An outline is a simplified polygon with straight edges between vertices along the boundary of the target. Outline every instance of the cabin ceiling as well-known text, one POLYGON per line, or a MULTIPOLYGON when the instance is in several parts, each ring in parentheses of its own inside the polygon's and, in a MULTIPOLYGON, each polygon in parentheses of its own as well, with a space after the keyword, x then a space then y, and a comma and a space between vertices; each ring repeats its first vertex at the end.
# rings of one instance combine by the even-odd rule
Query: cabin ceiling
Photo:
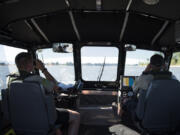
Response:
POLYGON ((176 50, 180 50, 179 46, 175 41, 175 35, 174 25, 176 21, 180 19, 180 0, 161 0, 155 5, 148 5, 143 2, 143 0, 0 0, 0 43, 21 48, 39 48, 50 47, 51 43, 58 42, 110 42, 122 44, 135 44, 139 48, 146 49, 161 50, 161 48, 165 46, 169 49, 176 50), (100 5, 96 4, 100 1, 100 5))

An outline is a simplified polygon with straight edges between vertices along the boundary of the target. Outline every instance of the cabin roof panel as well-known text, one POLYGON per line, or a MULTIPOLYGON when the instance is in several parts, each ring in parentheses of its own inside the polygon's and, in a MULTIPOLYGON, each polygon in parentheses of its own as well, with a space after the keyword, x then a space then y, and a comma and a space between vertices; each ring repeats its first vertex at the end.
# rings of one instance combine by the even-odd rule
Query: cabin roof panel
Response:
POLYGON ((31 44, 39 44, 44 43, 44 42, 43 38, 39 36, 37 32, 35 31, 34 30, 32 26, 30 26, 30 21, 24 20, 22 21, 18 21, 8 26, 5 30, 8 31, 8 35, 14 39, 20 41, 22 41, 28 44, 28 43, 31 44))
MULTIPOLYGON (((102 3, 101 10, 122 10, 126 9, 126 8, 128 4, 128 0, 104 0, 100 2, 102 3)), ((91 10, 95 10, 97 9, 96 0, 69 0, 69 1, 71 8, 76 9, 91 10)))
POLYGON ((68 12, 60 12, 58 13, 53 15, 41 17, 35 19, 35 20, 42 31, 47 37, 50 42, 59 42, 76 41, 78 40, 72 25, 72 23, 69 15, 68 12))
POLYGON ((136 14, 131 14, 130 13, 129 18, 126 28, 123 38, 123 42, 127 42, 137 44, 151 44, 151 43, 153 39, 160 30, 164 23, 164 21, 153 18, 146 16, 136 14))
POLYGON ((0 43, 7 44, 13 46, 18 46, 17 42, 22 44, 18 47, 34 47, 38 46, 40 47, 49 46, 50 43, 55 42, 87 42, 100 41, 117 42, 125 44, 127 43, 136 44, 139 48, 160 49, 161 46, 176 47, 174 25, 176 20, 180 19, 180 7, 179 9, 180 1, 178 0, 161 0, 155 5, 148 5, 143 2, 143 0, 101 0, 101 4, 99 8, 96 0, 31 0, 20 0, 12 1, 9 3, 5 0, 0 0, 0 43), (154 42, 152 43, 154 37, 156 37, 154 42), (162 26, 167 23, 164 27, 162 26), (69 1, 69 4, 66 2, 69 1))
MULTIPOLYGON (((35 16, 49 13, 59 11, 57 10, 62 10, 66 9, 66 5, 64 0, 17 0, 17 2, 13 3, 8 3, 4 2, 4 3, 0 1, 0 17, 1 19, 0 24, 0 28, 2 28, 9 24, 10 22, 21 19, 29 17, 31 17, 35 16)), ((6 0, 1 0, 4 1, 6 0)))
POLYGON ((124 19, 124 15, 123 13, 119 14, 115 13, 100 13, 92 12, 89 12, 85 13, 75 13, 74 16, 77 27, 79 31, 80 36, 82 41, 119 41, 120 34, 124 19))

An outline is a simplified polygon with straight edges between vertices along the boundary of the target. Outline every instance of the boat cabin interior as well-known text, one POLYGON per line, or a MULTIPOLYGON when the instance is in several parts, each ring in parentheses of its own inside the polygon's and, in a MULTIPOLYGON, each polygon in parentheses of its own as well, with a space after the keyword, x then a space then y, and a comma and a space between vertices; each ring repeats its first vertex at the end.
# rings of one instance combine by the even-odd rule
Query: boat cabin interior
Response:
MULTIPOLYGON (((112 135, 141 134, 142 132, 128 119, 122 119, 117 114, 118 106, 123 98, 131 95, 133 82, 142 73, 149 61, 150 57, 154 54, 159 54, 163 56, 165 60, 166 69, 172 71, 178 79, 179 70, 178 65, 180 57, 180 0, 0 0, 0 73, 1 89, 7 89, 6 82, 6 77, 10 72, 11 67, 15 68, 14 61, 15 55, 22 51, 30 52, 34 59, 39 59, 44 62, 46 67, 58 81, 60 86, 65 87, 63 94, 53 96, 57 107, 69 108, 80 112, 81 116, 81 122, 79 132, 80 135, 112 135), (12 58, 14 62, 4 63, 5 60, 12 58), (63 81, 70 81, 71 84, 65 85, 63 81), (20 50, 13 50, 12 48, 20 50)), ((13 127, 5 117, 3 110, 1 106, 0 129, 0 134, 6 135, 15 134, 13 127)), ((34 72, 41 75, 42 73, 37 70, 34 72)), ((1 102, 4 100, 0 98, 1 102)))

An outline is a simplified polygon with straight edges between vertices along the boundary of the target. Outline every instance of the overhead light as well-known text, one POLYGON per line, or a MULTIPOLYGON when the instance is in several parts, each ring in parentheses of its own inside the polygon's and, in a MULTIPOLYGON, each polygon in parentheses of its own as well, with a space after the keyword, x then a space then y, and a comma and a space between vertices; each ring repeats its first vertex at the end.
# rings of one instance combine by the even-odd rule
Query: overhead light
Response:
POLYGON ((159 0, 142 0, 145 4, 150 5, 155 5, 159 3, 159 0))

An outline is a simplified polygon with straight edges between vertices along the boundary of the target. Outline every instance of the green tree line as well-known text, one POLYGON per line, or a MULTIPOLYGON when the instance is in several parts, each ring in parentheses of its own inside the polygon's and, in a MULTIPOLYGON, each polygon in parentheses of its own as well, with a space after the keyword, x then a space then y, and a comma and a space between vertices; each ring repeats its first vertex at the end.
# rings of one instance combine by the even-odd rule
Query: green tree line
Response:
POLYGON ((174 53, 171 61, 171 65, 180 65, 180 53, 178 52, 179 53, 174 53))

